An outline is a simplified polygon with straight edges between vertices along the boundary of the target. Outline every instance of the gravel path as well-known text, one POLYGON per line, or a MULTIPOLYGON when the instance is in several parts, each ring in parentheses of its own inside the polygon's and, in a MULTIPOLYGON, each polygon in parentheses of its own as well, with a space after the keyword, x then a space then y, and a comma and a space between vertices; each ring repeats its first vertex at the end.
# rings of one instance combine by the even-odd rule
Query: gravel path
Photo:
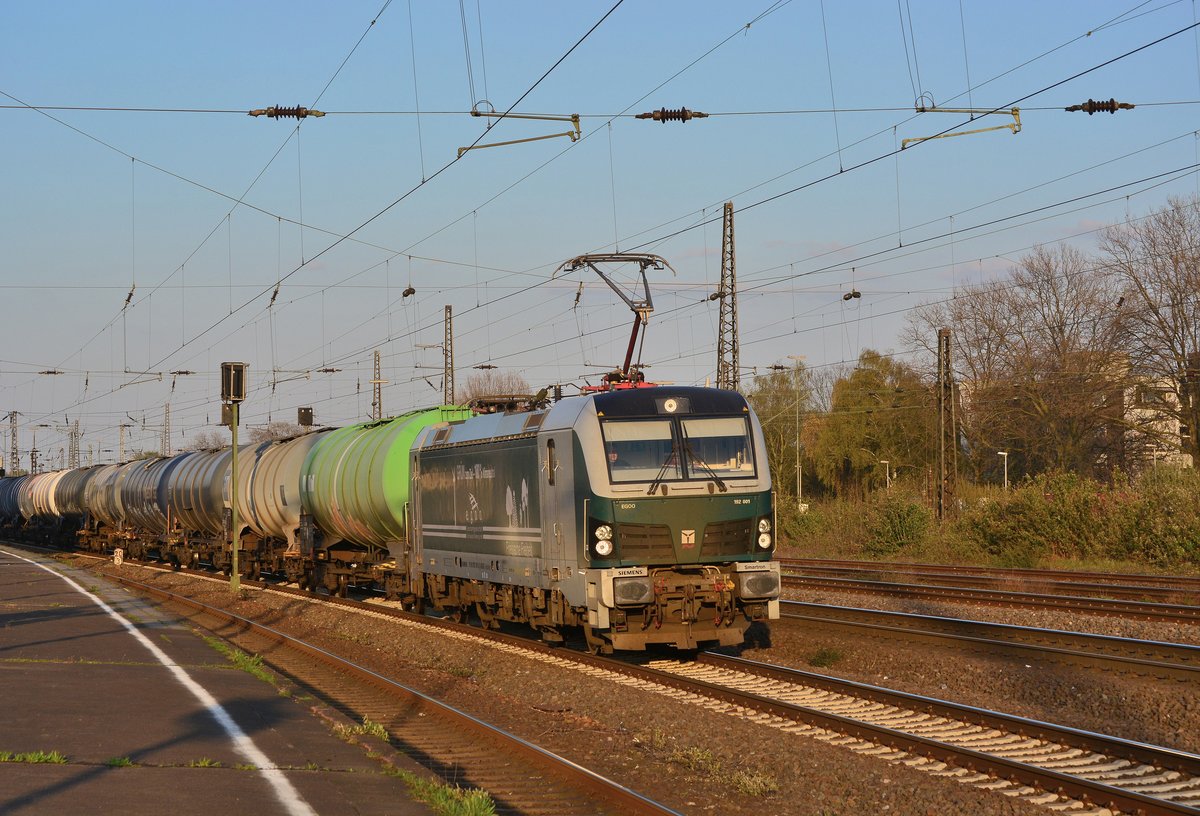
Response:
MULTIPOLYGON (((853 754, 846 749, 702 710, 649 691, 639 690, 441 634, 392 625, 352 613, 250 589, 234 602, 227 587, 179 573, 150 573, 132 566, 101 568, 179 591, 290 633, 432 695, 599 772, 686 814, 854 816, 867 813, 931 815, 936 814, 1047 814, 1044 809, 904 767, 853 754)), ((788 635, 786 647, 747 654, 776 662, 801 661, 809 645, 788 635)))

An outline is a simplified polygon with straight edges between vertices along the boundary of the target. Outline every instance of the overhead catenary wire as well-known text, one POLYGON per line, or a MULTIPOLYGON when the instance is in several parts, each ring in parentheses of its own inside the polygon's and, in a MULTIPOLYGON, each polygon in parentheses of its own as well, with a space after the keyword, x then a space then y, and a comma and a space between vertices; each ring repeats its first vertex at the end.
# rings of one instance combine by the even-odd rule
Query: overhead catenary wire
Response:
MULTIPOLYGON (((172 271, 159 285, 169 280, 192 259, 216 232, 237 206, 248 206, 265 214, 271 214, 260 208, 245 203, 245 199, 281 153, 295 133, 299 133, 299 123, 240 195, 235 198, 152 163, 141 161, 145 165, 174 178, 225 198, 233 202, 227 215, 216 223, 205 237, 176 270, 172 271)), ((108 142, 82 130, 0 89, 0 94, 16 103, 16 107, 33 110, 93 141, 130 159, 135 163, 141 160, 108 142)), ((391 0, 387 0, 331 77, 313 103, 314 107, 332 84, 384 10, 390 5, 391 0)), ((121 311, 80 348, 85 347, 99 337, 125 313, 124 306, 121 311)), ((157 286, 151 289, 150 294, 157 290, 157 286)))
MULTIPOLYGON (((338 238, 312 257, 282 277, 284 282, 308 264, 332 250, 416 192, 459 161, 460 157, 454 157, 426 179, 411 188, 390 204, 383 208, 345 235, 338 238)), ((528 96, 607 19, 623 4, 624 0, 618 1, 598 20, 564 53, 515 101, 507 109, 503 114, 499 114, 494 124, 498 123, 528 96)), ((264 293, 259 293, 210 325, 184 344, 181 348, 203 337, 234 314, 238 313, 264 293)), ((168 352, 157 361, 150 364, 150 368, 160 365, 176 353, 180 349, 175 349, 168 352)), ((473 144, 477 144, 487 133, 478 136, 473 144)))
POLYGON ((1041 208, 1039 209, 1043 209, 1045 208, 1041 208))
MULTIPOLYGON (((704 117, 757 117, 867 113, 914 113, 913 104, 880 104, 871 106, 791 108, 719 111, 707 111, 704 117)), ((171 113, 214 113, 246 115, 243 109, 161 108, 43 105, 31 104, 0 104, 0 110, 171 113)), ((411 110, 395 109, 363 110, 337 110, 325 111, 325 116, 471 116, 471 110, 421 110, 419 106, 411 110)), ((1162 100, 1136 103, 1138 108, 1196 105, 1200 104, 1200 99, 1162 100)), ((639 114, 629 113, 579 112, 580 119, 639 119, 639 114)), ((1067 104, 1023 106, 1021 112, 1032 111, 1062 112, 1067 104)), ((553 117, 556 113, 532 111, 528 115, 553 117)), ((959 96, 967 95, 979 86, 974 86, 959 96)))

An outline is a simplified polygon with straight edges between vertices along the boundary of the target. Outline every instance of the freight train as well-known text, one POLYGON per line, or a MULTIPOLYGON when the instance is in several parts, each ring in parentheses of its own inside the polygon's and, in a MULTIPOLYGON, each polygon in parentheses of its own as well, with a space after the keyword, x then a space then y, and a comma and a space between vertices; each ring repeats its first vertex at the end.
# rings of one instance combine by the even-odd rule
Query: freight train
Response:
POLYGON ((378 421, 239 447, 237 485, 231 484, 231 448, 0 479, 0 534, 50 541, 73 540, 87 550, 232 570, 232 541, 238 540, 239 571, 248 577, 275 572, 306 588, 344 595, 349 587, 375 588, 410 608, 434 607, 460 619, 471 613, 490 628, 506 620, 530 625, 553 643, 578 627, 592 651, 639 650, 657 642, 683 648, 741 643, 750 622, 777 618, 780 583, 771 481, 761 427, 746 399, 731 390, 630 384, 552 402, 532 400, 520 408, 481 413, 466 406, 440 406, 378 421), (240 529, 231 531, 231 499, 236 495, 240 529))

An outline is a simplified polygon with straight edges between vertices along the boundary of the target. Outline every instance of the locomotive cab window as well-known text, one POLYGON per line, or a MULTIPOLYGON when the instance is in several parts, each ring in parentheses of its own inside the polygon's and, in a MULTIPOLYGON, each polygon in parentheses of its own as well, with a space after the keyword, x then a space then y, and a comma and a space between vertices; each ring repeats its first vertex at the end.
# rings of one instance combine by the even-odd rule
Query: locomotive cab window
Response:
POLYGON ((757 475, 748 420, 741 416, 642 420, 602 420, 604 447, 610 479, 613 483, 753 478, 757 475))
POLYGON ((604 421, 602 425, 604 440, 604 447, 610 478, 614 482, 637 482, 652 481, 656 479, 678 480, 683 477, 671 420, 657 420, 638 420, 604 421))
POLYGON ((741 417, 720 418, 691 418, 682 420, 682 434, 689 478, 702 479, 714 474, 722 479, 737 478, 751 478, 755 476, 755 466, 752 443, 747 420, 741 417))

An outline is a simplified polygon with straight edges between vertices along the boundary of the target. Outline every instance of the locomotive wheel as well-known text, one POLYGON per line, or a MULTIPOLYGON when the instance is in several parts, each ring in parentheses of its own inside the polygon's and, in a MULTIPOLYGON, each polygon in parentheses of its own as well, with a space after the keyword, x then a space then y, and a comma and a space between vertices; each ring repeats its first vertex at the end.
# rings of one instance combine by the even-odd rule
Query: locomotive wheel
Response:
POLYGON ((348 576, 345 574, 340 574, 337 576, 336 589, 336 595, 340 598, 344 598, 347 596, 348 584, 348 576))

